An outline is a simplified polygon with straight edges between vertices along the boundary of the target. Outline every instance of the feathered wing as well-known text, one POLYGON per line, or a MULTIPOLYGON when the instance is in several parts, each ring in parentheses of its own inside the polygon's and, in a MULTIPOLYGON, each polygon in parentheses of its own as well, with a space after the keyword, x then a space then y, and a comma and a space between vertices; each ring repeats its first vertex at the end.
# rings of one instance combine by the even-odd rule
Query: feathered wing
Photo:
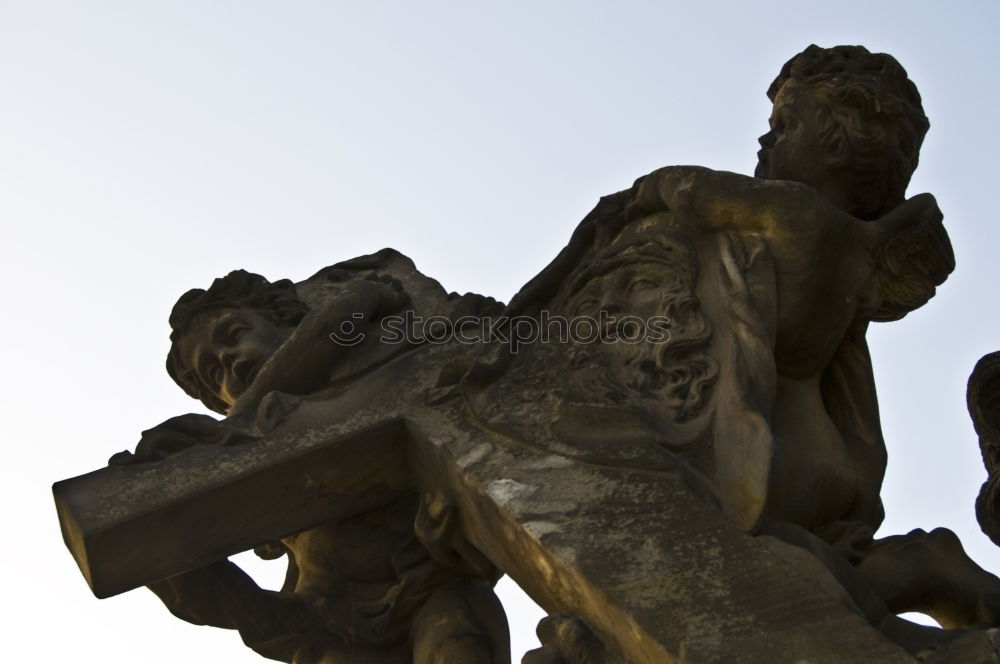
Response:
POLYGON ((881 243, 876 252, 876 270, 875 274, 876 304, 868 318, 877 322, 897 320, 926 303, 955 268, 955 258, 947 232, 942 223, 942 215, 932 196, 924 194, 908 201, 887 216, 872 223, 878 224, 881 243))

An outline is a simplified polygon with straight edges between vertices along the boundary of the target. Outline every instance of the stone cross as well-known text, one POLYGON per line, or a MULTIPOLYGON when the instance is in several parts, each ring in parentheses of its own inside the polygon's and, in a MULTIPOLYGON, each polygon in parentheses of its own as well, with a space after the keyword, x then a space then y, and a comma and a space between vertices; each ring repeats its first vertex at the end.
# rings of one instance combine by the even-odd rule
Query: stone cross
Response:
POLYGON ((199 446, 157 463, 109 467, 55 484, 54 491, 64 538, 96 596, 107 597, 177 574, 269 541, 374 508, 406 490, 445 493, 454 504, 462 534, 547 611, 582 617, 606 644, 612 662, 901 663, 915 661, 840 603, 831 583, 816 582, 826 573, 784 545, 744 535, 717 509, 693 494, 679 472, 645 472, 585 463, 527 445, 479 426, 453 386, 440 387, 434 354, 444 351, 431 347, 419 361, 405 361, 358 379, 382 390, 364 409, 336 400, 299 404, 297 412, 309 426, 292 432, 275 431, 252 442, 229 446, 199 446))

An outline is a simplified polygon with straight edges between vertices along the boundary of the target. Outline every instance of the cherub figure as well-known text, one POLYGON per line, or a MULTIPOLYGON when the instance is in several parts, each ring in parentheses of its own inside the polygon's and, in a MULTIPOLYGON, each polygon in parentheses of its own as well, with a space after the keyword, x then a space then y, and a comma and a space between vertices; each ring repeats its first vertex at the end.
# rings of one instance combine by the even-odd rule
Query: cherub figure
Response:
MULTIPOLYGON (((895 320, 925 303, 953 268, 954 260, 935 200, 927 193, 904 202, 904 194, 926 126, 916 90, 894 59, 856 47, 812 48, 788 64, 770 92, 776 100, 772 131, 763 137, 757 178, 691 166, 668 166, 638 180, 630 189, 604 198, 580 225, 561 255, 514 297, 506 314, 531 316, 544 309, 577 316, 614 308, 617 314, 631 313, 636 288, 677 295, 659 305, 677 308, 671 319, 684 319, 684 347, 666 352, 707 354, 697 373, 684 366, 677 379, 699 375, 687 392, 662 400, 675 385, 667 375, 630 395, 618 389, 621 404, 636 398, 672 439, 664 444, 678 448, 715 448, 712 458, 692 463, 716 485, 723 508, 744 529, 755 532, 766 521, 789 522, 812 532, 836 521, 864 522, 873 528, 883 519, 879 494, 885 462, 870 361, 863 336, 869 321, 895 320), (624 296, 612 275, 623 269, 638 273, 624 296), (673 400, 698 396, 677 408, 673 400), (824 90, 823 104, 811 91, 824 90), (795 480, 806 475, 819 485, 795 480)), ((472 400, 491 421, 502 421, 505 414, 490 406, 501 391, 488 385, 519 364, 531 367, 523 352, 484 368, 475 378, 472 400)), ((646 375, 657 365, 625 358, 646 375)), ((609 362, 618 362, 619 348, 601 349, 609 362)), ((657 372, 671 373, 669 361, 657 372)), ((637 375, 636 385, 650 382, 637 375)))
MULTIPOLYGON (((956 535, 944 528, 875 540, 871 537, 883 517, 877 498, 886 466, 869 360, 862 336, 868 321, 896 320, 925 302, 955 264, 934 199, 925 194, 904 203, 904 193, 918 161, 920 145, 929 125, 921 107, 919 94, 901 66, 890 55, 870 53, 862 47, 809 48, 787 62, 767 93, 774 103, 770 131, 761 137, 757 178, 800 182, 811 187, 840 209, 870 224, 884 238, 875 247, 876 264, 869 292, 861 294, 846 337, 821 378, 820 389, 826 396, 826 408, 852 460, 851 475, 869 478, 860 485, 871 508, 854 519, 841 517, 824 524, 813 524, 809 529, 843 552, 893 613, 920 611, 932 615, 945 627, 995 626, 1000 618, 1000 579, 986 572, 966 556, 956 535), (845 418, 845 397, 864 410, 845 418), (854 395, 838 394, 837 384, 850 381, 854 395), (859 441, 874 449, 865 455, 859 441)), ((798 446, 802 454, 788 452, 787 473, 798 472, 801 455, 812 453, 801 437, 787 447, 798 446)), ((817 323, 829 326, 831 319, 820 314, 817 323)), ((789 504, 806 496, 787 496, 789 504)), ((814 317, 815 308, 804 313, 814 317)))
MULTIPOLYGON (((288 572, 281 592, 263 590, 235 564, 224 561, 150 585, 174 614, 191 622, 239 630, 246 644, 265 657, 298 664, 335 664, 339 663, 502 664, 509 662, 509 639, 504 611, 491 588, 500 574, 485 559, 454 556, 447 560, 428 549, 444 505, 410 492, 376 509, 259 547, 256 552, 267 559, 288 555, 288 572)), ((181 297, 170 316, 172 344, 166 366, 176 382, 214 411, 230 415, 253 412, 265 394, 311 395, 359 371, 413 349, 414 344, 384 344, 375 339, 354 345, 336 344, 329 335, 401 310, 410 300, 400 281, 377 269, 391 264, 407 283, 429 283, 399 253, 389 251, 340 264, 321 273, 303 287, 317 304, 311 308, 288 280, 271 283, 260 276, 237 270, 216 281, 206 290, 194 289, 181 297)), ((243 442, 246 430, 203 416, 190 415, 174 419, 145 433, 134 455, 121 454, 112 462, 129 463, 156 460, 195 444, 243 442)), ((446 296, 428 285, 417 304, 429 309, 446 304, 452 313, 496 309, 496 302, 479 296, 446 296)), ((257 414, 257 426, 268 427, 261 410, 257 414)))
POLYGON ((894 58, 858 47, 809 48, 787 63, 769 90, 774 108, 754 178, 692 166, 666 167, 638 180, 632 188, 605 198, 578 228, 566 249, 510 302, 508 316, 534 316, 544 310, 594 316, 601 310, 621 315, 637 313, 630 301, 654 302, 639 292, 650 291, 674 311, 656 310, 681 322, 683 345, 653 353, 612 344, 587 349, 587 362, 539 378, 532 373, 540 362, 528 351, 485 362, 468 383, 470 404, 494 427, 528 436, 552 450, 567 450, 592 462, 651 468, 669 466, 668 455, 694 470, 732 520, 748 532, 808 549, 825 563, 847 590, 844 600, 914 652, 940 636, 911 631, 890 613, 925 611, 950 628, 995 625, 999 617, 995 599, 1000 581, 967 558, 953 533, 943 529, 878 540, 872 538, 884 516, 879 494, 886 464, 870 358, 864 336, 870 321, 895 321, 927 302, 955 265, 936 200, 928 194, 904 198, 928 124, 916 89, 894 58), (526 409, 505 395, 531 379, 543 380, 580 403, 549 429, 516 420, 526 409), (600 404, 608 415, 596 449, 583 414, 600 404))

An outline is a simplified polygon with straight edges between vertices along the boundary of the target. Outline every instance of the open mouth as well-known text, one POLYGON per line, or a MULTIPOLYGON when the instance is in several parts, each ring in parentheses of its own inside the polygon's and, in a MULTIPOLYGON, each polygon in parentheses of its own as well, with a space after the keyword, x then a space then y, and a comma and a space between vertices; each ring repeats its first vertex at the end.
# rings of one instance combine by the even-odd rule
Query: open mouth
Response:
POLYGON ((233 373, 240 383, 246 387, 250 387, 258 372, 258 368, 256 364, 250 361, 239 361, 233 365, 232 369, 233 373))

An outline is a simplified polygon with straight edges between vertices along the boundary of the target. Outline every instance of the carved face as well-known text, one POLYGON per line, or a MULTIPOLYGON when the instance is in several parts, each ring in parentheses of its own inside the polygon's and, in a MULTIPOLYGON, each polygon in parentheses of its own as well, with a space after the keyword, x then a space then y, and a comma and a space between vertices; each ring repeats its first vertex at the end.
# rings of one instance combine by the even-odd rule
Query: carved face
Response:
POLYGON ((663 270, 657 270, 659 265, 638 262, 633 265, 628 265, 594 278, 574 297, 572 305, 574 316, 596 316, 602 308, 613 315, 621 314, 647 316, 659 314, 662 303, 661 274, 663 270))
POLYGON ((755 174, 759 178, 796 181, 822 191, 831 179, 832 156, 820 135, 818 117, 821 110, 811 90, 794 82, 788 82, 781 88, 775 98, 770 123, 770 131, 758 139, 761 146, 755 174))
POLYGON ((610 270, 588 279, 567 301, 567 310, 575 317, 595 317, 603 310, 611 315, 600 342, 574 345, 574 365, 585 368, 578 376, 578 392, 583 395, 620 395, 612 398, 653 399, 672 421, 683 422, 697 415, 707 400, 718 370, 714 361, 703 352, 711 341, 711 326, 701 310, 692 285, 697 282, 697 254, 685 239, 667 232, 659 232, 655 243, 632 246, 608 259, 610 270))
POLYGON ((232 309, 223 309, 203 312, 194 318, 188 330, 179 341, 180 357, 219 398, 231 406, 246 391, 267 359, 278 349, 291 333, 291 328, 279 327, 259 314, 251 311, 232 309))

